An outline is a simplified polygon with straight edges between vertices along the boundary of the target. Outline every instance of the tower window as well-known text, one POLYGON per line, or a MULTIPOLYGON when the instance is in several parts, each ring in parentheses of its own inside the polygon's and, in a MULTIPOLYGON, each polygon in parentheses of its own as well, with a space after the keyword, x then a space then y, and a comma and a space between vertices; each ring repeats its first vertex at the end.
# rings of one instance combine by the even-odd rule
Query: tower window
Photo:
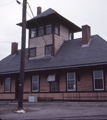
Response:
POLYGON ((37 32, 36 28, 32 29, 31 30, 31 38, 36 37, 37 36, 37 32))
POLYGON ((36 48, 30 48, 29 51, 29 57, 35 57, 36 55, 36 48))
POLYGON ((48 24, 47 26, 46 24, 46 34, 48 34, 52 33, 52 24, 48 24))
POLYGON ((59 25, 57 23, 55 26, 55 34, 59 35, 59 25))
POLYGON ((69 40, 72 40, 73 38, 73 33, 71 32, 69 32, 69 40))
POLYGON ((52 45, 46 45, 45 48, 45 55, 51 55, 52 53, 52 45))
POLYGON ((40 28, 39 26, 38 32, 38 36, 40 36, 44 35, 44 27, 42 25, 40 28))

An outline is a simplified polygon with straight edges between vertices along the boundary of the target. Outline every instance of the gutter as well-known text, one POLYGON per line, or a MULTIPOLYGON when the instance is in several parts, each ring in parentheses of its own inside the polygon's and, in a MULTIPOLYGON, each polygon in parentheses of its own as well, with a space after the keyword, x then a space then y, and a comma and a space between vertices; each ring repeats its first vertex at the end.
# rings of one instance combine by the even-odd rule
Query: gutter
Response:
MULTIPOLYGON (((91 63, 87 64, 83 64, 79 65, 81 64, 75 65, 73 65, 69 66, 71 65, 64 66, 60 66, 58 67, 59 66, 51 67, 37 68, 31 69, 25 69, 25 72, 40 71, 52 70, 61 69, 70 69, 68 68, 76 69, 82 67, 90 67, 94 66, 107 65, 107 62, 102 62, 104 63, 93 63, 95 64, 91 63)), ((4 72, 0 72, 0 75, 9 74, 15 73, 19 73, 19 70, 15 70, 17 71, 10 71, 4 72)))

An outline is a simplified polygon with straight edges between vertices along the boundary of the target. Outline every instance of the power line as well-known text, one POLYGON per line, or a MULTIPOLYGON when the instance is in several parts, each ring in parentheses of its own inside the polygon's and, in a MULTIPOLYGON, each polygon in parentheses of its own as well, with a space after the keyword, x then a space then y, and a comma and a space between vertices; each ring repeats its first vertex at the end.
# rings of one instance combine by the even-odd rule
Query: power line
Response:
MULTIPOLYGON (((17 0, 16 1, 21 7, 22 5, 22 3, 17 0)), ((32 18, 28 12, 26 11, 29 17, 32 18)))
MULTIPOLYGON (((9 44, 13 42, 15 41, 13 41, 11 42, 0 42, 1 44, 4 43, 8 44, 9 43, 9 44)), ((22 42, 17 42, 20 44, 22 42)), ((27 41, 26 44, 28 43, 27 41)))
MULTIPOLYGON (((29 3, 27 2, 28 5, 34 19, 36 23, 36 24, 38 27, 39 29, 39 25, 36 20, 32 10, 29 3)), ((46 41, 43 35, 42 34, 41 30, 40 29, 41 35, 42 37, 46 45, 47 45, 46 41)), ((16 1, 17 3, 22 6, 22 3, 17 0, 16 1)), ((51 55, 53 55, 48 46, 47 47, 51 55)), ((28 14, 30 18, 32 18, 28 12, 26 13, 28 14)))
MULTIPOLYGON (((28 5, 33 17, 36 23, 36 24, 38 27, 39 29, 39 25, 36 20, 32 10, 29 3, 27 2, 28 5)), ((47 45, 45 38, 44 37, 42 34, 41 30, 40 29, 41 35, 42 37, 46 45, 47 45)), ((49 48, 48 45, 47 47, 48 49, 51 55, 52 55, 52 53, 49 48)))
POLYGON ((15 2, 16 1, 14 1, 1 5, 0 6, 1 7, 8 5, 15 2))

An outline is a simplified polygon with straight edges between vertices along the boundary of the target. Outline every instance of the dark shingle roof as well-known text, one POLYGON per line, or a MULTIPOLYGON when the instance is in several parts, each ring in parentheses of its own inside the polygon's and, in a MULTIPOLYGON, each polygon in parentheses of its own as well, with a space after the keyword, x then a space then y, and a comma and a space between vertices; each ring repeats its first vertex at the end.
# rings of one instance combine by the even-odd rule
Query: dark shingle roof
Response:
POLYGON ((107 62, 107 42, 97 35, 93 36, 92 35, 91 40, 89 46, 83 47, 82 44, 82 38, 73 40, 71 41, 66 41, 62 46, 54 58, 53 56, 53 59, 51 59, 50 63, 54 64, 53 65, 58 67, 59 66, 79 66, 86 65, 88 66, 90 64, 95 64, 99 63, 98 64, 107 62))
MULTIPOLYGON (((26 28, 29 28, 27 29, 31 28, 32 24, 33 26, 34 27, 37 23, 37 21, 35 23, 35 20, 38 20, 38 22, 42 23, 41 22, 42 18, 44 22, 46 19, 46 21, 49 20, 53 20, 54 19, 58 21, 56 22, 60 21, 60 23, 62 23, 66 25, 71 28, 72 28, 73 31, 71 32, 77 32, 81 31, 81 28, 79 27, 75 24, 65 18, 58 13, 54 10, 50 8, 40 14, 31 19, 26 22, 26 28)), ((17 25, 22 26, 22 23, 18 23, 17 25)), ((47 21, 50 22, 52 21, 47 21)))
POLYGON ((50 8, 48 9, 35 17, 36 18, 31 19, 31 20, 40 18, 45 17, 52 14, 57 13, 56 11, 50 8))
MULTIPOLYGON (((28 49, 26 49, 26 54, 25 69, 26 73, 28 71, 34 71, 45 70, 54 69, 69 68, 78 67, 89 66, 98 65, 107 64, 107 42, 97 35, 95 35, 91 37, 91 41, 88 47, 82 47, 82 40, 81 38, 79 39, 70 40, 63 43, 63 44, 55 56, 51 58, 45 59, 46 58, 40 59, 28 60, 28 49)), ((0 74, 13 73, 19 72, 20 64, 20 50, 19 50, 17 55, 12 56, 10 55, 2 60, 0 62, 0 74)))

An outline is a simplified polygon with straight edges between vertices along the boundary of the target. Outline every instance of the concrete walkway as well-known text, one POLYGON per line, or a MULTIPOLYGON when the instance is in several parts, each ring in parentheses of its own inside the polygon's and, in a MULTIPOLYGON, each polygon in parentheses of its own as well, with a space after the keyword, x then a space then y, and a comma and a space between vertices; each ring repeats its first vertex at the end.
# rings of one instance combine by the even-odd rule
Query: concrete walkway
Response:
POLYGON ((24 108, 26 111, 26 113, 22 114, 15 113, 16 110, 18 105, 16 102, 0 102, 0 118, 3 120, 28 120, 26 119, 33 120, 68 120, 72 119, 81 120, 86 119, 90 120, 95 119, 95 120, 102 119, 107 119, 107 102, 42 102, 32 103, 24 102, 24 108))

